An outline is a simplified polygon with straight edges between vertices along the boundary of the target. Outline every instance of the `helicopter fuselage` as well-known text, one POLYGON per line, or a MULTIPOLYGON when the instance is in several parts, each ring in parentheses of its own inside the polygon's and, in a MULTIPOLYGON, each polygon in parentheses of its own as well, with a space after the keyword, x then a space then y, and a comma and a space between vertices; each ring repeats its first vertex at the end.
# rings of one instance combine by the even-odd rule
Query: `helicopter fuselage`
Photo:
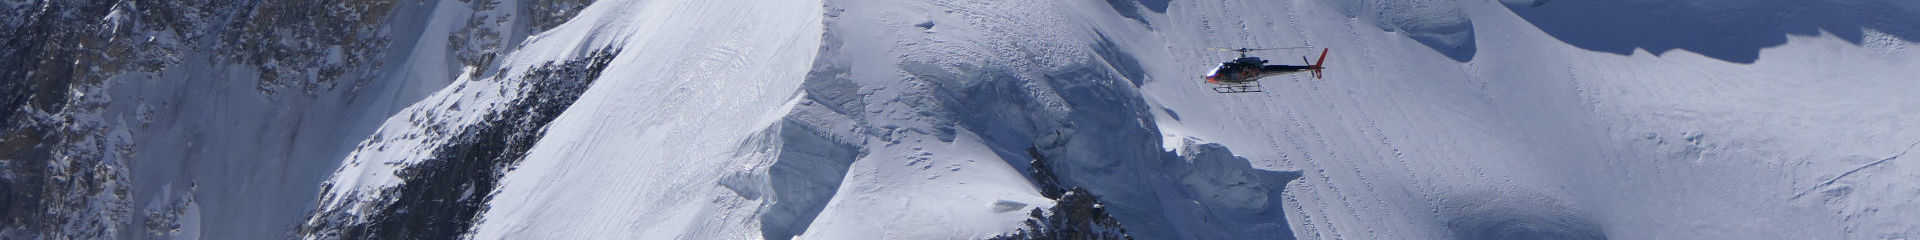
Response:
POLYGON ((1217 66, 1205 76, 1206 82, 1217 84, 1238 84, 1250 82, 1266 77, 1302 72, 1312 69, 1315 66, 1273 65, 1265 65, 1269 61, 1254 57, 1243 57, 1228 62, 1224 62, 1217 66))

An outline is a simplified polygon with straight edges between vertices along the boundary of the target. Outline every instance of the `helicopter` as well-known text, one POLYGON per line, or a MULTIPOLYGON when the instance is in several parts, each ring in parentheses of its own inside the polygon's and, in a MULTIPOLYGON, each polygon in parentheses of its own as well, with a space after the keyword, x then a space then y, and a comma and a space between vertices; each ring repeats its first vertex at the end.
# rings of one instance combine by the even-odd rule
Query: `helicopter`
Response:
MULTIPOLYGON (((1240 93, 1263 92, 1264 88, 1259 85, 1258 80, 1265 77, 1303 72, 1310 72, 1315 79, 1322 78, 1322 63, 1330 49, 1324 49, 1318 61, 1311 62, 1304 66, 1288 65, 1265 65, 1269 61, 1254 57, 1248 57, 1245 53, 1255 51, 1290 49, 1299 49, 1295 48, 1241 48, 1235 49, 1211 48, 1210 50, 1239 52, 1239 58, 1220 64, 1205 75, 1206 82, 1217 85, 1211 89, 1219 93, 1240 93)), ((1303 63, 1307 60, 1305 56, 1302 56, 1303 63)))

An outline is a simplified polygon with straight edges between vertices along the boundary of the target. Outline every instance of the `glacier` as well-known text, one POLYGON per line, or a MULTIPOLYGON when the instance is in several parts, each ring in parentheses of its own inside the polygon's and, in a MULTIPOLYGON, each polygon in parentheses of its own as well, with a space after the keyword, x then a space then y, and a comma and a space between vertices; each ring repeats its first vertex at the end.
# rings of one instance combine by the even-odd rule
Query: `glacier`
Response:
MULTIPOLYGON (((1627 0, 1616 3, 1540 0, 1185 1, 609 0, 585 1, 455 1, 354 2, 377 17, 343 26, 373 40, 289 36, 200 38, 150 28, 147 2, 112 3, 102 19, 111 43, 153 38, 149 44, 101 52, 141 56, 67 81, 38 71, 67 63, 3 61, 7 74, 32 81, 1 84, 22 106, 5 114, 0 212, 8 222, 0 237, 156 238, 973 239, 1011 236, 1038 216, 1068 216, 1059 188, 1082 190, 1131 237, 1142 239, 1906 239, 1920 237, 1920 173, 1905 155, 1920 142, 1917 52, 1910 50, 1920 35, 1920 5, 1898 0, 1808 1, 1627 0), (1209 68, 1234 56, 1208 48, 1303 47, 1250 54, 1283 63, 1330 48, 1325 79, 1291 75, 1263 79, 1264 93, 1219 94, 1198 78, 1209 68), (84 183, 40 198, 18 196, 42 179, 84 183), (28 215, 35 202, 75 201, 51 215, 28 215), (263 46, 300 46, 292 55, 252 55, 263 46), (91 175, 40 175, 42 167, 91 175)), ((8 0, 11 12, 58 4, 8 0)), ((211 22, 158 28, 215 29, 234 23, 211 22)), ((2 30, 20 33, 28 21, 16 14, 2 30)), ((12 43, 1 50, 45 55, 47 51, 12 43)))

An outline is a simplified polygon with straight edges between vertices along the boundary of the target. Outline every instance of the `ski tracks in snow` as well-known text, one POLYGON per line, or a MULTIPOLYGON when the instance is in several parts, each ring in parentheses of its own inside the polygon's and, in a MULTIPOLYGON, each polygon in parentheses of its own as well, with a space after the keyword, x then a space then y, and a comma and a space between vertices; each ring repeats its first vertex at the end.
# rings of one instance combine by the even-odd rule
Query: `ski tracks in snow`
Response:
MULTIPOLYGON (((1367 44, 1355 44, 1362 47, 1349 50, 1351 54, 1334 61, 1354 64, 1350 68, 1363 70, 1340 72, 1351 75, 1348 82, 1332 83, 1319 80, 1289 81, 1300 85, 1269 89, 1283 94, 1268 94, 1257 100, 1234 98, 1219 108, 1229 112, 1270 113, 1278 116, 1268 118, 1235 116, 1235 121, 1255 132, 1265 133, 1262 139, 1288 167, 1312 169, 1306 172, 1316 177, 1305 177, 1284 199, 1295 208, 1290 211, 1302 220, 1297 223, 1300 238, 1321 239, 1386 239, 1416 237, 1420 234, 1403 231, 1427 232, 1419 229, 1380 228, 1382 221, 1399 223, 1388 225, 1419 226, 1420 220, 1402 212, 1401 206, 1422 206, 1426 212, 1423 217, 1441 219, 1441 209, 1432 203, 1436 197, 1433 182, 1417 173, 1414 168, 1449 168, 1442 166, 1427 166, 1410 163, 1407 152, 1396 143, 1357 91, 1369 91, 1374 89, 1349 89, 1380 78, 1379 74, 1365 69, 1379 69, 1377 61, 1365 61, 1377 57, 1367 44)), ((1286 23, 1268 22, 1265 31, 1291 32, 1296 39, 1254 39, 1246 22, 1239 22, 1244 41, 1297 41, 1306 46, 1317 46, 1298 12, 1303 10, 1296 4, 1287 7, 1286 23)), ((1346 41, 1367 41, 1356 19, 1344 19, 1346 41)), ((1472 172, 1485 183, 1498 184, 1503 181, 1487 175, 1487 169, 1450 166, 1458 172, 1472 172)), ((1473 84, 1483 100, 1488 99, 1486 83, 1473 84)), ((1233 6, 1223 1, 1222 12, 1233 14, 1233 6)), ((1390 97, 1382 101, 1394 102, 1390 97)), ((1374 88, 1392 88, 1387 85, 1374 88)))
POLYGON ((1871 162, 1849 170, 1834 177, 1821 182, 1808 189, 1795 194, 1790 200, 1797 200, 1805 195, 1833 184, 1841 179, 1868 168, 1879 165, 1886 162, 1897 159, 1905 155, 1909 152, 1916 146, 1920 146, 1920 141, 1915 141, 1901 152, 1890 157, 1871 162))
MULTIPOLYGON (((1413 171, 1400 147, 1393 143, 1391 139, 1379 125, 1379 120, 1360 102, 1361 96, 1355 94, 1353 90, 1345 90, 1345 99, 1350 100, 1349 104, 1355 106, 1354 110, 1364 121, 1355 121, 1365 126, 1355 126, 1359 137, 1367 139, 1376 149, 1372 151, 1362 151, 1372 155, 1368 157, 1381 165, 1373 169, 1383 169, 1382 173, 1386 173, 1383 168, 1390 167, 1385 161, 1391 161, 1405 178, 1396 180, 1401 184, 1410 184, 1421 196, 1403 196, 1398 199, 1408 199, 1431 200, 1431 190, 1416 182, 1422 179, 1413 171), (1384 156, 1383 152, 1391 153, 1391 158, 1384 156)), ((1387 213, 1387 217, 1405 222, 1405 226, 1417 226, 1408 217, 1402 217, 1388 200, 1363 173, 1359 172, 1360 166, 1353 165, 1355 172, 1366 186, 1368 193, 1381 197, 1376 198, 1376 203, 1387 213)), ((1362 35, 1356 18, 1350 18, 1344 21, 1350 40, 1354 42, 1363 42, 1367 40, 1362 35)), ((1371 49, 1363 46, 1357 49, 1359 57, 1350 59, 1359 59, 1366 64, 1366 69, 1380 69, 1377 61, 1365 61, 1376 58, 1371 49)), ((1363 79, 1381 79, 1374 71, 1365 71, 1370 74, 1363 79)), ((1387 228, 1388 231, 1399 238, 1410 237, 1394 232, 1395 228, 1387 228)), ((1380 99, 1393 102, 1393 95, 1383 94, 1380 99)), ((1434 218, 1439 219, 1437 208, 1430 208, 1434 218)), ((1360 71, 1347 71, 1347 73, 1359 76, 1360 71)), ((1400 104, 1388 104, 1394 106, 1403 106, 1400 104)), ((1333 108, 1334 104, 1329 104, 1329 109, 1333 108)), ((1406 194, 1405 190, 1397 193, 1406 194)), ((1345 115, 1335 115, 1343 118, 1345 115)))

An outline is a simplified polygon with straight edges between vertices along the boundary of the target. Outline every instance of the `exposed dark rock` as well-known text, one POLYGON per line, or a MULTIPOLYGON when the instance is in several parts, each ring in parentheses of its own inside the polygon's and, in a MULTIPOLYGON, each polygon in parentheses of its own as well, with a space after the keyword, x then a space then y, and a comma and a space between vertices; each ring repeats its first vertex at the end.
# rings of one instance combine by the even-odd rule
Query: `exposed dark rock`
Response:
POLYGON ((1118 220, 1109 215, 1097 196, 1079 187, 1063 189, 1046 163, 1046 159, 1035 148, 1029 148, 1028 153, 1033 157, 1030 172, 1034 181, 1044 196, 1055 200, 1056 204, 1044 211, 1038 208, 1033 209, 1029 214, 1029 219, 1023 222, 1023 227, 1015 232, 989 238, 997 240, 1036 239, 1132 239, 1118 220))
MULTIPOLYGON (((503 107, 487 114, 482 122, 456 131, 450 141, 434 150, 433 158, 401 168, 396 175, 404 181, 399 186, 378 191, 376 199, 347 199, 351 202, 383 202, 364 216, 356 216, 345 209, 328 209, 316 213, 309 222, 314 224, 300 228, 300 235, 334 237, 345 239, 451 239, 468 233, 480 214, 486 211, 492 193, 505 173, 522 160, 527 151, 543 137, 547 125, 576 101, 579 95, 587 89, 616 54, 614 50, 602 50, 588 56, 560 63, 552 63, 529 71, 519 78, 498 80, 517 82, 528 92, 503 107)), ((325 189, 336 188, 329 183, 325 189)))

